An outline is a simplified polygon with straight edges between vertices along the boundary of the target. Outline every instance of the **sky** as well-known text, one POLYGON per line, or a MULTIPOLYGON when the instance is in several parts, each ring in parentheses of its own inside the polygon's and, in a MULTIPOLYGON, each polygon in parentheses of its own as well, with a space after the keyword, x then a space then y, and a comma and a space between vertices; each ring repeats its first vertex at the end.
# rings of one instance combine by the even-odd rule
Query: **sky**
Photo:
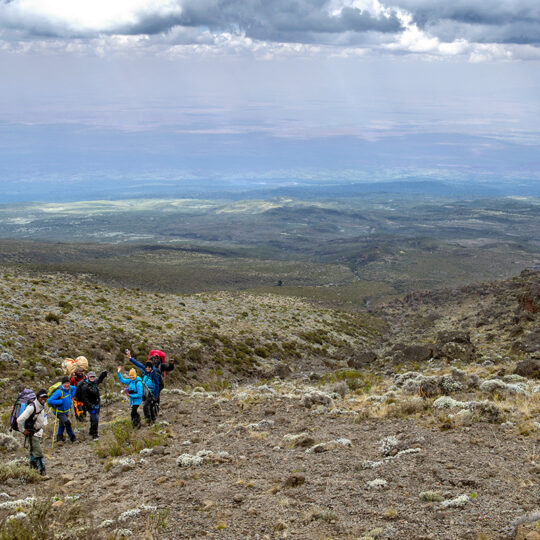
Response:
POLYGON ((44 197, 59 198, 92 185, 97 193, 114 185, 129 193, 130 186, 175 185, 206 181, 266 184, 303 181, 365 181, 415 177, 448 179, 463 182, 516 182, 526 179, 540 180, 540 2, 533 0, 201 0, 0 0, 0 188, 0 202, 44 197))

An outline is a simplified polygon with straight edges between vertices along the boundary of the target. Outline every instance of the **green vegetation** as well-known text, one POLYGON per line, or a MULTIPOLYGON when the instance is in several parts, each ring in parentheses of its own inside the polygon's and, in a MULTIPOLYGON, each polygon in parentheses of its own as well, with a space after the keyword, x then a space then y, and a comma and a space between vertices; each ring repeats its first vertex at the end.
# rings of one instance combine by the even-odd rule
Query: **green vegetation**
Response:
POLYGON ((350 390, 365 393, 369 393, 372 387, 382 381, 382 377, 371 372, 351 369, 345 369, 326 374, 321 378, 320 383, 322 385, 343 381, 347 384, 350 390))
POLYGON ((96 452, 98 456, 103 458, 108 456, 115 457, 132 454, 137 452, 144 448, 151 448, 155 446, 162 445, 166 443, 168 436, 162 429, 159 424, 155 424, 151 429, 142 431, 135 430, 129 420, 120 420, 103 429, 103 434, 96 446, 96 452))
POLYGON ((4 518, 0 520, 0 540, 90 540, 95 538, 95 530, 91 525, 87 516, 87 510, 81 502, 75 500, 57 507, 54 506, 55 498, 51 497, 38 498, 28 507, 21 508, 19 516, 14 519, 4 518), (59 523, 63 524, 59 528, 59 523))
POLYGON ((61 323, 60 322, 60 316, 57 314, 50 312, 46 314, 45 319, 48 322, 54 322, 57 324, 61 323))
POLYGON ((4 482, 8 479, 17 479, 25 483, 32 483, 37 482, 41 479, 39 473, 35 470, 29 468, 28 466, 20 464, 0 464, 0 483, 4 482))

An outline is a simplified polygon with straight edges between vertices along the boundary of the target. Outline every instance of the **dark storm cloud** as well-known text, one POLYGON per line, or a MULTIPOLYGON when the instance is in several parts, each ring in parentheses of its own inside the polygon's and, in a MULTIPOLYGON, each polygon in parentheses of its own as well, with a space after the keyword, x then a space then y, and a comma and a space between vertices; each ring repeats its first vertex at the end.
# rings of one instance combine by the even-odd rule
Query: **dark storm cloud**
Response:
POLYGON ((218 30, 237 29, 245 32, 248 37, 273 41, 296 41, 300 34, 314 35, 326 33, 337 34, 351 31, 356 32, 374 31, 388 33, 394 33, 402 30, 401 24, 395 14, 383 17, 376 17, 367 12, 356 8, 344 7, 339 15, 333 16, 327 12, 327 0, 283 0, 271 2, 260 0, 254 0, 247 2, 243 0, 212 0, 204 2, 189 0, 183 3, 183 13, 179 23, 186 26, 204 26, 218 30))
POLYGON ((536 44, 540 43, 540 2, 536 0, 498 0, 494 1, 476 0, 382 0, 386 6, 399 7, 409 12, 413 17, 414 22, 422 29, 435 36, 445 41, 452 41, 456 39, 464 39, 468 41, 480 43, 499 43, 536 44))

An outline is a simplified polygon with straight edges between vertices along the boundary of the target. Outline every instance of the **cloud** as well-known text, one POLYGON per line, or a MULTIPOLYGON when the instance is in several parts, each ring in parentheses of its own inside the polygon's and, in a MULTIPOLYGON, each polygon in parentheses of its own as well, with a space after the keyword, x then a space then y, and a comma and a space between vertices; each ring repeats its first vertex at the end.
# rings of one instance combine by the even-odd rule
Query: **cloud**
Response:
POLYGON ((83 0, 0 0, 0 49, 27 51, 39 49, 54 50, 62 47, 69 52, 82 52, 85 48, 103 55, 121 50, 144 50, 173 56, 199 54, 255 54, 263 57, 284 54, 308 55, 320 52, 346 56, 366 54, 410 54, 434 57, 464 56, 474 61, 492 59, 537 58, 540 50, 540 3, 536 0, 394 0, 83 0))
POLYGON ((488 2, 481 0, 383 0, 384 4, 405 10, 412 15, 413 21, 419 28, 445 41, 453 41, 459 39, 465 39, 472 42, 489 43, 540 44, 540 3, 536 0, 495 0, 488 2))
POLYGON ((0 20, 4 28, 26 32, 30 36, 81 37, 92 37, 102 34, 145 34, 152 35, 167 32, 176 26, 204 28, 220 32, 238 32, 252 39, 285 42, 317 42, 326 34, 341 34, 345 32, 375 32, 392 33, 400 31, 401 25, 395 14, 372 14, 368 10, 346 5, 336 13, 329 12, 327 0, 276 0, 271 2, 264 0, 116 0, 112 2, 105 0, 0 0, 0 20))

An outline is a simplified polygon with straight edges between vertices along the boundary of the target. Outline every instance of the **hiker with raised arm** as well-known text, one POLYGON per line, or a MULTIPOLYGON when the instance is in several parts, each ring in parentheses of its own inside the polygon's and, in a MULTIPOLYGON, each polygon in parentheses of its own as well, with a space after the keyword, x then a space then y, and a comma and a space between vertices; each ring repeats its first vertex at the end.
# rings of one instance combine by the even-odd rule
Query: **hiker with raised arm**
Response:
POLYGON ((140 416, 137 409, 143 400, 143 384, 141 378, 137 376, 136 370, 133 367, 129 372, 129 379, 124 378, 121 374, 122 366, 118 366, 117 371, 118 378, 121 383, 127 386, 126 390, 129 397, 129 403, 131 410, 131 420, 134 427, 139 429, 140 425, 140 416))
POLYGON ((35 398, 27 403, 21 413, 16 417, 16 426, 11 426, 25 435, 25 445, 28 441, 30 467, 39 471, 43 477, 46 473, 44 456, 41 445, 44 426, 48 424, 44 406, 47 400, 47 391, 41 388, 35 395, 35 398))
POLYGON ((128 360, 138 368, 142 373, 142 382, 148 389, 149 394, 145 400, 143 394, 143 402, 144 400, 143 410, 145 418, 148 424, 152 424, 156 419, 158 410, 157 405, 160 391, 163 385, 163 379, 150 360, 144 365, 131 357, 130 350, 126 349, 125 353, 128 360))
POLYGON ((153 366, 157 371, 160 376, 160 384, 159 389, 156 396, 157 408, 159 411, 160 398, 160 394, 165 385, 164 386, 164 382, 165 372, 174 370, 175 364, 174 359, 172 359, 166 364, 166 356, 164 352, 160 350, 150 350, 148 357, 148 362, 151 362, 153 366))
POLYGON ((76 391, 76 387, 70 385, 70 379, 65 375, 58 384, 57 383, 49 389, 49 398, 47 402, 56 418, 58 425, 56 440, 62 442, 64 441, 64 431, 66 431, 68 436, 72 443, 76 442, 76 437, 73 431, 71 423, 69 419, 69 412, 72 406, 73 397, 76 391))
POLYGON ((76 399, 82 403, 84 408, 84 411, 89 413, 90 417, 90 425, 89 434, 94 440, 98 439, 98 430, 100 407, 101 404, 99 386, 103 381, 107 375, 107 370, 100 372, 99 378, 94 371, 90 371, 85 379, 78 386, 75 395, 76 399))

